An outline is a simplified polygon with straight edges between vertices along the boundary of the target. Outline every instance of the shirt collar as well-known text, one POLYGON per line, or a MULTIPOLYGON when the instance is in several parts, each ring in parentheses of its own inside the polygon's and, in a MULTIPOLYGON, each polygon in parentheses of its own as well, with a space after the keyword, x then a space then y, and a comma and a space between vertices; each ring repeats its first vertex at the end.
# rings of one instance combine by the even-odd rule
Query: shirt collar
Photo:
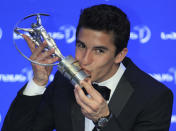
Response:
POLYGON ((110 90, 111 88, 110 100, 112 96, 121 78, 126 69, 126 68, 121 62, 120 65, 115 74, 110 78, 102 82, 98 83, 98 85, 103 86, 105 86, 109 88, 110 90))

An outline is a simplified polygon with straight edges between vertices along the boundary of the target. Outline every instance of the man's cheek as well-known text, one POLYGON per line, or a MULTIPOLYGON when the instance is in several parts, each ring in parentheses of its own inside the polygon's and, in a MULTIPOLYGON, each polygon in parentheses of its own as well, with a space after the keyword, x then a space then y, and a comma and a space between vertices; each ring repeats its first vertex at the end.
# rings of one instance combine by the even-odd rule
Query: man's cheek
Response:
POLYGON ((98 79, 100 74, 99 74, 96 72, 95 72, 91 74, 91 78, 95 81, 98 79))

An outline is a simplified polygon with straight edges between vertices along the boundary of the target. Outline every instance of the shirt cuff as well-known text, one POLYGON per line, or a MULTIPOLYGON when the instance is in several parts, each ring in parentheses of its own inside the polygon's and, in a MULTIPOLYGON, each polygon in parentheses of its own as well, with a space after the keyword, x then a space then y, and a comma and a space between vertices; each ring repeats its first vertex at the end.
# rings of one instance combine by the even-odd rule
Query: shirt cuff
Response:
POLYGON ((30 96, 42 95, 45 91, 46 89, 46 85, 42 86, 37 85, 33 80, 32 78, 28 83, 26 87, 23 92, 23 95, 30 96))

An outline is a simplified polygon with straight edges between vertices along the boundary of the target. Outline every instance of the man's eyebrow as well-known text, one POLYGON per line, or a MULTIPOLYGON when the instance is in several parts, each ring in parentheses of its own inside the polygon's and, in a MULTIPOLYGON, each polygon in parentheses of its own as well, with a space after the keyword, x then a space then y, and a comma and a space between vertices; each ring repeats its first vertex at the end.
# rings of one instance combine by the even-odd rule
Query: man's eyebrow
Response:
MULTIPOLYGON (((104 46, 96 46, 92 48, 97 49, 108 50, 108 48, 104 46)), ((76 41, 76 45, 78 43, 84 44, 85 46, 85 43, 80 40, 77 39, 76 41)))
POLYGON ((85 43, 77 39, 76 42, 77 43, 83 43, 83 44, 85 43))
POLYGON ((99 49, 108 50, 108 48, 104 46, 95 46, 94 49, 99 49))

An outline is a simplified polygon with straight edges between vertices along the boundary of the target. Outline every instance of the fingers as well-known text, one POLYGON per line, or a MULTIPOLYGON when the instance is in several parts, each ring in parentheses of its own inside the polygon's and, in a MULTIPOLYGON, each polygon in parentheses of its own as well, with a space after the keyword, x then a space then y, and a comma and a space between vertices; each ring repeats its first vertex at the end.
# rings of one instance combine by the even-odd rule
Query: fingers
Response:
POLYGON ((75 87, 74 94, 75 92, 75 97, 77 101, 78 104, 82 107, 83 107, 83 108, 87 106, 87 103, 90 103, 91 101, 92 100, 87 97, 89 96, 86 96, 82 89, 81 89, 79 85, 76 85, 75 87))
POLYGON ((35 49, 35 44, 30 38, 30 37, 24 34, 21 36, 24 38, 28 45, 32 53, 35 49))
POLYGON ((31 56, 30 57, 31 60, 37 61, 41 63, 50 64, 55 62, 59 60, 59 58, 57 57, 51 57, 51 56, 55 51, 55 49, 53 49, 46 51, 43 52, 44 48, 48 45, 47 44, 45 41, 42 45, 41 43, 39 47, 34 49, 31 56))
POLYGON ((57 57, 52 58, 52 57, 48 59, 46 59, 41 61, 41 63, 47 64, 51 64, 57 61, 58 61, 59 58, 57 57))
POLYGON ((91 85, 90 81, 86 82, 81 82, 81 86, 85 85, 84 86, 84 87, 89 94, 90 95, 91 95, 90 97, 85 95, 81 87, 80 89, 80 86, 76 85, 74 90, 75 96, 77 103, 81 106, 81 110, 84 115, 88 118, 95 121, 102 116, 106 116, 107 112, 109 111, 108 106, 106 102, 103 98, 91 85), (93 96, 94 95, 96 96, 93 96))
MULTIPOLYGON (((44 43, 40 44, 38 48, 35 48, 32 52, 31 60, 33 58, 34 59, 39 56, 40 53, 41 55, 41 51, 42 53, 44 49, 47 45, 47 43, 44 43)), ((49 52, 50 51, 51 53, 52 50, 47 51, 49 52)), ((46 53, 45 51, 44 53, 46 53)), ((54 53, 54 52, 53 51, 53 53, 54 53)))
POLYGON ((51 58, 51 56, 54 52, 54 49, 53 49, 46 51, 42 52, 44 51, 41 49, 40 50, 40 46, 38 50, 37 48, 35 52, 34 50, 33 56, 32 54, 31 58, 36 59, 40 61, 47 58, 51 58))
POLYGON ((51 58, 46 61, 49 61, 46 63, 52 63, 58 60, 58 58, 52 58, 50 56, 54 53, 54 49, 52 49, 48 51, 43 52, 44 48, 47 46, 47 42, 45 41, 41 44, 40 44, 38 48, 35 48, 35 44, 30 38, 30 37, 24 34, 21 36, 24 38, 28 45, 32 53, 31 57, 29 57, 33 60, 37 60, 36 59, 38 56, 38 61, 40 61, 47 58, 48 57, 50 57, 51 58))
POLYGON ((82 81, 80 82, 81 86, 83 86, 89 95, 90 96, 86 96, 82 89, 81 89, 79 85, 76 85, 75 88, 75 97, 77 102, 83 109, 88 108, 93 109, 93 111, 95 106, 95 109, 97 104, 101 104, 104 100, 102 96, 100 95, 98 91, 93 88, 90 81, 82 81))
POLYGON ((99 99, 99 97, 102 97, 99 92, 95 89, 93 87, 91 83, 91 81, 89 78, 86 83, 86 81, 81 81, 80 83, 82 87, 84 87, 87 92, 91 97, 91 98, 95 100, 99 99))
POLYGON ((84 93, 81 88, 77 85, 76 87, 75 85, 75 90, 74 91, 76 100, 79 105, 80 105, 82 113, 87 117, 89 118, 89 114, 90 116, 93 112, 94 114, 94 111, 89 104, 92 103, 91 99, 88 98, 84 93))

